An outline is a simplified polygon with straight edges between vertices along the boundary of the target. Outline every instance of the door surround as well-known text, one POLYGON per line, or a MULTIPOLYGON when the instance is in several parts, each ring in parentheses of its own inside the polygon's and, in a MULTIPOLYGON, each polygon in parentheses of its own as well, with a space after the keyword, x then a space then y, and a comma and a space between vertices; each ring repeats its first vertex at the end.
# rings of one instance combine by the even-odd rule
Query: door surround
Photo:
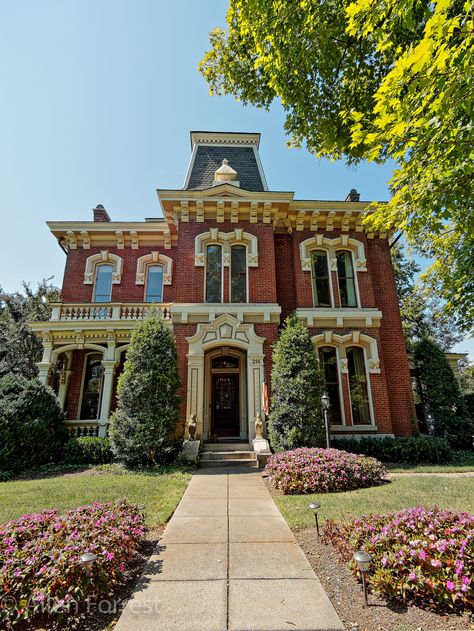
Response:
POLYGON ((265 338, 258 336, 255 332, 253 323, 245 323, 229 314, 223 314, 208 324, 199 323, 193 336, 186 338, 189 346, 188 359, 187 402, 187 422, 192 414, 196 414, 196 438, 207 439, 210 425, 208 411, 205 406, 206 380, 206 355, 208 351, 220 350, 223 346, 230 350, 244 351, 246 355, 245 376, 240 378, 242 383, 245 379, 246 391, 246 404, 241 410, 241 438, 252 441, 255 436, 255 420, 257 412, 263 415, 262 402, 262 396, 264 377, 264 358, 263 345, 265 338), (245 427, 243 428, 242 409, 246 411, 245 427))

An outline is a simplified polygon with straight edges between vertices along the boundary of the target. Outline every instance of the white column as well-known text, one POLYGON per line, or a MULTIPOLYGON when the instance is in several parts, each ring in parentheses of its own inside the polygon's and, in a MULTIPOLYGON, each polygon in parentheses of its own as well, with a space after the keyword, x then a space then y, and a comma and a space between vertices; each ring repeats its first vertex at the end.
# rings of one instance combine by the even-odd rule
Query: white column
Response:
POLYGON ((64 411, 65 404, 69 385, 70 379, 73 371, 69 370, 65 370, 65 371, 61 373, 60 379, 60 383, 58 391, 58 397, 62 410, 64 411))
POLYGON ((204 436, 204 354, 193 354, 187 356, 188 360, 187 403, 185 425, 186 426, 192 414, 195 413, 197 422, 196 433, 196 438, 203 440, 204 436))
POLYGON ((262 399, 263 389, 264 365, 263 363, 264 355, 260 354, 248 353, 247 375, 248 383, 248 411, 249 417, 248 421, 249 431, 249 441, 251 444, 255 436, 255 423, 257 412, 263 417, 262 399))
POLYGON ((49 376, 49 372, 52 366, 52 356, 53 346, 51 341, 43 340, 43 356, 41 361, 36 364, 39 370, 38 380, 42 383, 47 385, 49 376))
POLYGON ((103 437, 106 436, 112 399, 113 387, 113 379, 116 362, 105 360, 102 363, 103 371, 102 393, 100 414, 99 421, 99 436, 103 437))

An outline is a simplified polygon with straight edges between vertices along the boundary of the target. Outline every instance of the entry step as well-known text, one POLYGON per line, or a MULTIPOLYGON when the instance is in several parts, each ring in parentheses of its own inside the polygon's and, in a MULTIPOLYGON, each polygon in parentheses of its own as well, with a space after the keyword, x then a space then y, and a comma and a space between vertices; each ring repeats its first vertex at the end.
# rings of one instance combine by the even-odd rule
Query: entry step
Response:
POLYGON ((199 465, 202 467, 229 467, 227 466, 236 467, 251 467, 258 468, 258 462, 255 457, 251 459, 221 459, 223 458, 208 460, 204 460, 201 458, 199 465))
POLYGON ((204 451, 201 455, 201 461, 224 460, 251 460, 255 459, 255 455, 253 451, 241 451, 234 450, 230 451, 204 451))
POLYGON ((211 452, 225 452, 225 453, 233 451, 248 451, 250 448, 249 444, 244 442, 219 442, 215 443, 204 443, 202 446, 202 453, 211 452))

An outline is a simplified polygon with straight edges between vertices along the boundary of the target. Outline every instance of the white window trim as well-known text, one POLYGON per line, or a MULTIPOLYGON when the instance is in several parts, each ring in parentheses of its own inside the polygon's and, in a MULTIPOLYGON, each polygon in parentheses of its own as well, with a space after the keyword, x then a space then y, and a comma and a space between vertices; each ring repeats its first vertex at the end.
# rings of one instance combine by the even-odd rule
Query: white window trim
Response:
POLYGON ((212 228, 207 232, 203 233, 195 237, 195 267, 205 267, 206 251, 207 245, 214 244, 222 245, 223 251, 223 267, 230 267, 230 246, 239 244, 247 246, 247 267, 258 267, 258 241, 256 236, 249 233, 245 232, 241 228, 237 228, 233 231, 229 233, 225 233, 216 228, 212 228))
POLYGON ((107 251, 100 251, 102 252, 89 256, 86 260, 86 264, 83 284, 88 284, 92 285, 95 284, 96 268, 103 263, 112 264, 113 268, 112 273, 112 284, 121 284, 122 264, 122 259, 119 255, 112 254, 107 251))
POLYGON ((136 282, 137 285, 145 285, 146 279, 146 273, 148 265, 153 264, 158 264, 163 266, 163 285, 172 285, 172 266, 173 262, 171 258, 156 251, 150 253, 142 256, 137 259, 136 282))
MULTIPOLYGON (((80 392, 79 403, 78 408, 76 414, 77 420, 88 421, 86 420, 94 421, 98 421, 100 417, 100 413, 102 401, 103 391, 103 377, 102 362, 101 364, 101 376, 99 390, 98 412, 97 413, 98 415, 96 419, 81 419, 81 414, 83 401, 85 381, 88 359, 92 355, 100 355, 100 352, 93 350, 92 351, 85 353, 83 361, 80 392)), ((101 363, 104 358, 104 354, 102 354, 101 363)))
POLYGON ((330 269, 334 270, 336 266, 336 250, 344 249, 353 251, 354 271, 355 275, 359 272, 366 272, 367 268, 364 245, 361 241, 349 237, 349 235, 342 235, 333 239, 328 238, 321 234, 318 234, 305 240, 300 243, 300 252, 301 266, 303 271, 311 271, 312 264, 311 257, 311 251, 319 249, 327 249, 330 259, 330 269))
MULTIPOLYGON (((358 427, 366 427, 370 428, 375 425, 373 405, 372 397, 370 376, 369 374, 367 356, 366 347, 359 344, 350 344, 345 349, 353 347, 361 348, 363 352, 364 360, 364 364, 366 376, 367 384, 367 389, 369 408, 370 423, 364 424, 354 424, 352 405, 351 393, 349 379, 348 380, 348 390, 349 402, 351 417, 352 424, 358 427)), ((348 373, 348 368, 346 368, 346 372, 348 373)), ((347 358, 346 361, 347 364, 347 358)))

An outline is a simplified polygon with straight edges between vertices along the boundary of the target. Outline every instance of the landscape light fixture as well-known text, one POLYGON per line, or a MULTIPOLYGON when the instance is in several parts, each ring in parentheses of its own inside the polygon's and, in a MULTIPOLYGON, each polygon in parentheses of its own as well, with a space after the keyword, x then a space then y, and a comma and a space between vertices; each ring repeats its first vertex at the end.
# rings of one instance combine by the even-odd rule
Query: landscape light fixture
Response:
POLYGON ((324 425, 326 436, 326 448, 329 449, 330 447, 329 424, 328 417, 328 412, 330 405, 330 400, 328 394, 325 392, 321 398, 321 403, 323 411, 324 417, 324 425))
POLYGON ((89 574, 95 561, 97 560, 97 555, 93 553, 89 552, 82 554, 79 560, 80 565, 82 566, 87 574, 89 574))
POLYGON ((315 519, 317 534, 318 538, 320 536, 318 518, 318 511, 321 506, 322 505, 318 502, 313 502, 309 504, 308 508, 313 512, 315 519))
POLYGON ((363 550, 359 550, 353 554, 353 559, 356 563, 362 579, 362 583, 364 595, 364 602, 365 606, 368 606, 367 591, 367 585, 366 576, 369 570, 372 560, 372 556, 368 553, 363 550))

